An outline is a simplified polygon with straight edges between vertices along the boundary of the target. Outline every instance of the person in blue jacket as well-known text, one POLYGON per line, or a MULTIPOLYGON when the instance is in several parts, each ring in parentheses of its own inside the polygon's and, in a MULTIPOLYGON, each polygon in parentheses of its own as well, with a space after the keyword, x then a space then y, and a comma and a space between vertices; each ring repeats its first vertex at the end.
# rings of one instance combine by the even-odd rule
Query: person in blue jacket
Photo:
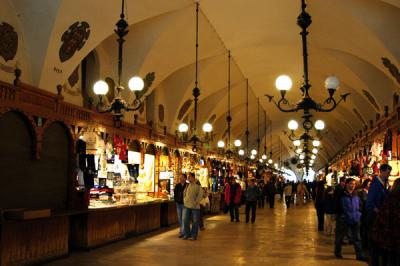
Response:
POLYGON ((360 206, 360 200, 355 190, 356 185, 355 183, 355 179, 349 177, 346 181, 346 187, 344 192, 340 199, 340 205, 342 212, 337 218, 336 230, 341 233, 335 235, 335 249, 334 253, 337 258, 342 258, 341 251, 342 242, 344 237, 346 233, 350 233, 353 241, 354 247, 356 254, 356 259, 365 261, 366 260, 363 254, 361 245, 360 230, 361 213, 360 206))
POLYGON ((368 247, 371 258, 371 266, 379 265, 379 258, 382 252, 378 244, 377 246, 371 238, 372 232, 373 227, 380 208, 382 204, 387 196, 388 192, 388 179, 390 175, 392 168, 389 164, 381 164, 380 169, 379 167, 380 172, 379 176, 375 176, 372 181, 369 189, 366 203, 365 208, 367 213, 368 241, 368 247))

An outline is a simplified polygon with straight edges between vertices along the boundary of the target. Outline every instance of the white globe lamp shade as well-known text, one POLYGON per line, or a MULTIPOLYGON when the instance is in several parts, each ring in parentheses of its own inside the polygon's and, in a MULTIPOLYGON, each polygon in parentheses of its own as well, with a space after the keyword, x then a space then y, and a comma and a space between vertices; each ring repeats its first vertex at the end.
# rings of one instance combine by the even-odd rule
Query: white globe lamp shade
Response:
POLYGON ((300 148, 296 150, 297 155, 298 154, 302 153, 303 150, 300 148))
POLYGON ((325 88, 328 89, 336 90, 338 89, 340 84, 339 79, 335 76, 329 76, 325 81, 325 88))
POLYGON ((238 150, 240 151, 238 152, 240 156, 243 156, 245 153, 243 149, 240 149, 242 150, 238 150))
POLYGON ((300 160, 300 163, 303 164, 304 162, 304 160, 300 160))
POLYGON ((313 164, 314 162, 314 160, 310 160, 310 164, 313 164))
POLYGON ((237 139, 234 141, 235 148, 236 147, 240 147, 242 144, 241 140, 237 139))
POLYGON ((274 165, 275 168, 278 168, 278 164, 276 162, 274 165))
POLYGON ((93 87, 93 90, 96 95, 106 95, 109 89, 109 88, 108 84, 104 81, 102 80, 100 80, 96 82, 93 87))
POLYGON ((268 159, 267 158, 267 157, 264 153, 262 156, 263 161, 264 160, 268 159))
POLYGON ((292 81, 290 77, 286 75, 281 75, 276 79, 275 84, 276 88, 281 91, 287 91, 291 89, 292 85, 292 81))
POLYGON ((255 159, 255 155, 251 155, 250 158, 250 159, 254 160, 255 159))
POLYGON ((254 149, 252 149, 251 152, 252 155, 257 155, 257 151, 254 149))
POLYGON ((312 153, 317 154, 318 153, 318 149, 317 148, 313 148, 312 151, 312 153))
POLYGON ((288 128, 291 130, 297 130, 298 126, 298 125, 297 121, 293 120, 290 120, 288 123, 288 128))
POLYGON ((325 128, 325 124, 324 121, 320 120, 317 120, 314 125, 315 129, 319 130, 323 130, 325 128))
POLYGON ((218 141, 217 145, 219 148, 223 148, 225 145, 224 141, 220 140, 221 141, 218 141))
POLYGON ((296 140, 294 141, 293 142, 294 146, 300 146, 301 145, 301 141, 300 140, 296 140))
POLYGON ((269 164, 272 164, 273 162, 272 158, 271 160, 270 158, 268 161, 269 164))
POLYGON ((316 155, 313 154, 311 157, 311 159, 315 160, 316 159, 316 155))
POLYGON ((304 154, 302 154, 298 157, 302 160, 305 158, 304 154))
POLYGON ((313 146, 316 147, 320 146, 320 141, 318 140, 313 140, 313 146))
POLYGON ((263 159, 259 159, 259 162, 262 163, 263 161, 263 159))
POLYGON ((178 128, 178 131, 182 133, 183 133, 187 132, 189 128, 187 124, 185 123, 181 123, 178 128))
POLYGON ((212 131, 213 128, 211 124, 207 122, 208 123, 204 123, 202 128, 204 132, 208 133, 212 131))
POLYGON ((128 86, 131 91, 141 91, 144 87, 144 83, 143 79, 137 76, 135 76, 131 78, 128 83, 128 86))

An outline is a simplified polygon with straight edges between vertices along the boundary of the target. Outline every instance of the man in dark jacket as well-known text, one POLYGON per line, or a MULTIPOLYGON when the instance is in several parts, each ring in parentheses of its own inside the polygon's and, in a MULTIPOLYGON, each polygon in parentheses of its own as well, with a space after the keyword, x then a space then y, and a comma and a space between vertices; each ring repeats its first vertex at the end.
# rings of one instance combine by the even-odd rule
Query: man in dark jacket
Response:
POLYGON ((346 181, 346 188, 340 200, 341 210, 341 214, 337 216, 336 234, 335 237, 335 256, 338 258, 342 258, 341 251, 341 247, 343 239, 347 232, 351 233, 352 238, 356 254, 356 260, 366 260, 362 252, 360 234, 360 222, 361 218, 360 201, 355 190, 355 180, 352 178, 348 178, 346 181))
POLYGON ((252 212, 251 218, 251 222, 254 223, 255 222, 256 214, 256 209, 257 199, 258 199, 260 194, 261 194, 259 189, 255 184, 255 183, 254 179, 250 179, 248 185, 249 185, 245 193, 246 203, 246 223, 250 222, 249 221, 250 208, 252 212))
POLYGON ((181 238, 184 236, 182 215, 183 215, 184 204, 183 199, 183 192, 187 185, 187 181, 186 183, 187 178, 186 174, 181 174, 179 178, 179 183, 175 185, 174 192, 174 200, 176 204, 177 208, 177 212, 179 225, 179 238, 181 238))
POLYGON ((276 179, 272 178, 271 179, 267 184, 267 196, 269 204, 271 209, 274 208, 275 199, 275 195, 277 190, 276 189, 275 180, 276 179))
POLYGON ((319 181, 316 183, 315 190, 315 208, 317 213, 318 221, 318 231, 323 231, 324 229, 324 202, 325 184, 325 180, 322 176, 319 181))
POLYGON ((369 241, 368 246, 370 252, 371 260, 371 266, 379 265, 379 258, 382 252, 378 246, 372 241, 371 237, 372 229, 374 225, 379 210, 387 195, 387 190, 388 180, 390 173, 392 169, 390 165, 386 164, 382 164, 379 169, 380 171, 380 176, 375 176, 370 186, 365 207, 366 207, 367 216, 368 236, 369 241))

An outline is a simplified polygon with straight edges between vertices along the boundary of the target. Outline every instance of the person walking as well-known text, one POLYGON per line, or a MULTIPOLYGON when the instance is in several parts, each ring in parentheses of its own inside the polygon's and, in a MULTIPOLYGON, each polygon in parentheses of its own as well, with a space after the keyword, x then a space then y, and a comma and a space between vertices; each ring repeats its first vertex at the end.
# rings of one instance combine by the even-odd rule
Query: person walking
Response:
POLYGON ((382 251, 382 260, 380 265, 391 266, 396 266, 400 265, 400 229, 399 225, 400 221, 400 178, 397 178, 394 183, 388 196, 383 203, 378 214, 377 213, 376 221, 372 230, 372 238, 374 242, 382 251))
POLYGON ((276 188, 274 178, 271 178, 267 185, 267 196, 270 207, 272 210, 274 207, 275 200, 276 188))
POLYGON ((366 209, 366 202, 368 195, 368 191, 371 183, 371 179, 365 179, 362 184, 362 185, 358 191, 358 195, 360 199, 361 209, 362 214, 361 219, 360 233, 361 237, 363 250, 367 250, 368 248, 368 228, 367 224, 368 220, 368 217, 366 209))
POLYGON ((193 240, 197 240, 199 226, 200 210, 200 202, 203 198, 203 190, 200 185, 196 184, 196 179, 194 173, 190 173, 188 179, 190 183, 186 187, 184 191, 184 208, 183 212, 184 220, 184 235, 183 239, 185 240, 191 238, 193 240), (190 219, 192 216, 192 227, 190 227, 190 219))
POLYGON ((250 208, 251 210, 251 223, 254 223, 256 218, 257 198, 258 200, 260 193, 261 195, 259 188, 255 185, 255 181, 254 179, 250 179, 248 185, 248 187, 245 194, 246 200, 246 210, 245 208, 246 216, 246 223, 248 223, 250 219, 250 208))
POLYGON ((179 183, 176 184, 174 188, 174 200, 176 204, 179 228, 179 238, 180 238, 184 237, 183 218, 184 201, 183 197, 183 193, 187 185, 187 178, 186 174, 182 173, 179 178, 179 183))
POLYGON ((292 195, 292 185, 289 181, 284 188, 285 199, 286 207, 289 208, 290 208, 292 195))
POLYGON ((318 221, 318 231, 324 231, 324 203, 325 185, 325 181, 324 179, 321 175, 320 178, 317 182, 315 186, 315 207, 317 215, 318 221))
POLYGON ((387 192, 388 180, 392 167, 388 164, 382 164, 379 169, 380 173, 379 176, 375 176, 372 181, 369 189, 366 204, 367 219, 368 233, 368 247, 371 258, 371 265, 374 266, 379 265, 379 260, 382 255, 382 251, 378 244, 376 246, 371 236, 372 234, 372 230, 381 206, 387 196, 387 192))
POLYGON ((225 202, 227 205, 229 209, 231 221, 232 223, 234 220, 239 223, 239 207, 241 199, 242 193, 241 186, 237 183, 236 182, 235 178, 231 178, 229 183, 226 184, 225 193, 225 202))
POLYGON ((257 201, 258 203, 258 208, 264 208, 265 203, 264 188, 265 184, 264 186, 264 181, 259 181, 257 187, 258 185, 259 192, 257 201))
MULTIPOLYGON (((203 191, 203 197, 200 203, 200 213, 199 226, 200 230, 205 230, 204 216, 206 212, 207 209, 209 209, 210 203, 209 199, 209 195, 207 187, 202 187, 203 191)), ((200 185, 200 182, 197 183, 200 185)))
POLYGON ((336 221, 336 207, 334 195, 334 189, 330 186, 325 190, 324 201, 324 209, 325 213, 324 224, 324 230, 327 235, 332 235, 335 233, 336 221))
POLYGON ((349 232, 351 236, 356 254, 356 259, 364 261, 366 260, 363 254, 361 245, 360 232, 360 223, 361 217, 360 204, 360 200, 355 190, 355 179, 349 177, 346 181, 346 188, 343 195, 340 200, 342 210, 342 214, 337 217, 337 223, 336 227, 338 232, 335 238, 335 249, 334 253, 337 258, 342 258, 341 250, 342 246, 342 242, 345 235, 349 232))
POLYGON ((296 205, 300 205, 298 204, 304 205, 305 202, 303 201, 306 199, 304 199, 306 191, 306 189, 303 181, 302 181, 298 184, 297 189, 297 200, 296 205))

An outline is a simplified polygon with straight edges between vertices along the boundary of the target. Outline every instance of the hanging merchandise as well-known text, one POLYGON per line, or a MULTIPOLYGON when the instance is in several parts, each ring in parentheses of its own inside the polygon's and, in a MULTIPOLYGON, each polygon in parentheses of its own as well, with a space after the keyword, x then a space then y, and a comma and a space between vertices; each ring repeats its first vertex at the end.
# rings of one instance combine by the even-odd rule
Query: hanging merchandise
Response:
POLYGON ((117 135, 115 135, 114 138, 114 151, 115 155, 118 155, 120 160, 124 162, 127 162, 127 146, 124 142, 122 138, 121 138, 117 135))

